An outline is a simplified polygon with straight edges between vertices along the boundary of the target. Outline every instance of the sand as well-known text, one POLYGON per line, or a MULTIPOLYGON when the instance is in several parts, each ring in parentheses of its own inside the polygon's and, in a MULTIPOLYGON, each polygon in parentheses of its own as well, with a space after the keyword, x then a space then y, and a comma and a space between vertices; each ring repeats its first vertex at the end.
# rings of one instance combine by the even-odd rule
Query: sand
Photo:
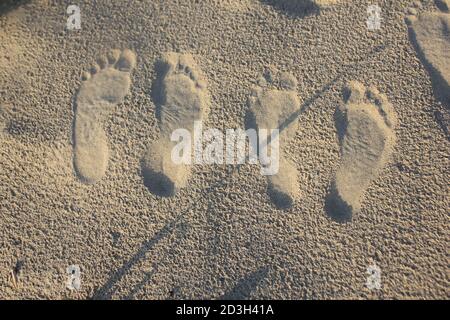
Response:
POLYGON ((367 0, 332 1, 236 0, 189 1, 80 1, 81 30, 66 30, 66 5, 54 1, 30 0, 0 7, 0 299, 219 299, 223 298, 260 299, 430 299, 449 298, 448 265, 449 152, 448 109, 448 2, 393 0, 383 1, 381 30, 367 30, 367 0), (281 159, 279 175, 261 176, 259 164, 174 166, 168 157, 172 146, 167 135, 178 125, 188 126, 192 120, 202 120, 204 127, 222 130, 248 127, 247 116, 255 118, 254 126, 279 124, 281 159), (67 289, 67 267, 78 264, 81 272, 80 290, 67 289), (381 270, 381 289, 367 287, 368 267, 375 265, 381 270))

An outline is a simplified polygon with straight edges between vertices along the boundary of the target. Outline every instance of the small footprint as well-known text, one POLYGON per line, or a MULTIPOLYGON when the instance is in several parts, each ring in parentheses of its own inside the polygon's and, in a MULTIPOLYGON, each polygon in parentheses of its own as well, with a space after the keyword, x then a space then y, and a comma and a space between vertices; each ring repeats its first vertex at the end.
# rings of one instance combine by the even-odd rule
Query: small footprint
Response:
POLYGON ((247 128, 262 129, 270 130, 275 129, 280 129, 279 142, 280 146, 279 169, 278 174, 267 176, 269 185, 268 190, 270 198, 278 208, 285 209, 291 207, 299 189, 296 167, 285 157, 284 147, 292 140, 296 133, 299 123, 295 121, 285 128, 280 128, 300 106, 300 101, 296 93, 297 81, 293 75, 287 72, 279 73, 273 70, 268 70, 264 77, 260 79, 259 84, 253 91, 248 100, 250 114, 248 118, 247 128))
POLYGON ((327 213, 334 219, 340 222, 346 222, 351 220, 353 215, 359 211, 361 207, 362 197, 372 181, 377 177, 379 171, 385 164, 392 151, 395 141, 394 129, 397 122, 395 111, 385 95, 380 93, 376 88, 366 89, 360 82, 352 81, 344 88, 344 97, 345 105, 339 107, 336 113, 336 125, 341 146, 341 156, 340 165, 332 182, 331 191, 327 197, 326 204, 327 213))
POLYGON ((193 136, 194 121, 200 121, 206 117, 209 109, 209 95, 206 88, 206 83, 201 71, 190 54, 171 53, 166 54, 156 63, 157 77, 152 89, 152 95, 157 107, 156 111, 161 131, 161 138, 150 145, 143 161, 143 168, 144 182, 151 192, 161 196, 172 196, 187 184, 191 169, 186 165, 174 163, 171 158, 171 151, 174 145, 170 140, 172 132, 177 129, 185 129, 191 132, 191 136, 193 136))
POLYGON ((450 107, 450 38, 449 34, 450 26, 450 0, 434 0, 437 6, 442 12, 429 12, 418 15, 417 9, 421 7, 420 2, 416 2, 415 6, 408 9, 408 15, 405 22, 409 25, 410 37, 413 44, 418 51, 419 55, 432 78, 434 90, 437 97, 443 103, 450 107))
POLYGON ((100 56, 97 60, 97 64, 92 67, 90 73, 86 72, 83 75, 83 82, 76 97, 76 111, 74 127, 74 162, 75 168, 81 180, 85 183, 92 184, 100 180, 104 175, 108 166, 109 152, 107 138, 105 132, 102 127, 103 122, 114 106, 122 102, 125 96, 129 93, 131 84, 131 72, 136 64, 136 58, 134 53, 127 49, 122 52, 118 50, 112 50, 105 56, 100 56))

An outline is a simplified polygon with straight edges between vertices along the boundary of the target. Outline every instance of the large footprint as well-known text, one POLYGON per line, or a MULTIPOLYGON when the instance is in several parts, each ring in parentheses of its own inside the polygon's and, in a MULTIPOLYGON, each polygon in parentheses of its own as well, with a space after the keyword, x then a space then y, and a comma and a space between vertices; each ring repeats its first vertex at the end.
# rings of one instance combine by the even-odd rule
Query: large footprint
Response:
POLYGON ((157 111, 162 137, 158 140, 153 142, 143 160, 143 173, 146 186, 154 193, 161 196, 173 196, 186 185, 191 171, 186 165, 174 163, 171 158, 171 151, 174 145, 170 140, 172 132, 177 129, 188 129, 193 134, 194 121, 200 121, 207 115, 209 106, 209 97, 204 79, 200 70, 191 55, 170 52, 164 55, 156 64, 158 75, 152 89, 152 95, 157 107, 157 111))
POLYGON ((103 177, 107 168, 109 156, 109 152, 106 134, 102 128, 102 124, 105 118, 111 111, 114 105, 121 103, 130 90, 131 82, 130 74, 136 63, 136 59, 135 55, 132 51, 128 50, 121 51, 117 50, 112 50, 105 56, 101 56, 97 59, 97 63, 92 69, 90 73, 85 72, 83 76, 83 82, 76 97, 76 111, 74 127, 74 162, 75 168, 81 180, 86 183, 91 184, 95 183, 103 177))
POLYGON ((384 94, 380 94, 377 89, 373 88, 366 89, 360 82, 350 82, 344 90, 345 105, 339 107, 336 113, 336 125, 338 130, 341 146, 341 156, 340 165, 332 182, 331 191, 327 198, 326 210, 331 217, 338 221, 345 222, 351 220, 353 215, 360 210, 363 195, 372 181, 376 178, 379 171, 385 164, 392 151, 395 141, 394 129, 397 121, 394 109, 384 94))
POLYGON ((269 185, 268 191, 271 199, 277 207, 284 209, 291 207, 297 195, 299 189, 297 175, 297 171, 294 166, 285 156, 285 146, 292 140, 296 133, 298 126, 298 122, 294 121, 285 127, 290 118, 300 108, 300 102, 296 92, 297 82, 294 76, 289 73, 284 73, 276 74, 270 70, 265 79, 261 79, 260 86, 254 88, 253 92, 248 101, 249 105, 250 117, 251 123, 247 124, 248 128, 272 130, 273 129, 280 129, 279 142, 280 146, 279 159, 279 170, 277 174, 267 176, 269 185))
POLYGON ((450 104, 450 38, 449 34, 450 26, 450 13, 449 15, 450 0, 434 0, 442 12, 438 12, 424 13, 417 16, 417 8, 409 8, 409 15, 406 20, 410 30, 410 37, 419 54, 430 74, 432 76, 433 84, 437 98, 449 106, 450 104))

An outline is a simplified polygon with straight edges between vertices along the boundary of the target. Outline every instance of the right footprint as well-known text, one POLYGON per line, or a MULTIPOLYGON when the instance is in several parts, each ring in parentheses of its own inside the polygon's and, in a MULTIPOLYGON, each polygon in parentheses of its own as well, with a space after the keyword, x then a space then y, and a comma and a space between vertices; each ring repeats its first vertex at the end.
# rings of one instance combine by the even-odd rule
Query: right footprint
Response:
POLYGON ((397 120, 395 111, 385 95, 380 93, 376 88, 365 88, 360 82, 350 81, 344 89, 344 97, 345 105, 339 107, 336 112, 336 125, 341 146, 341 155, 340 164, 331 185, 331 191, 327 197, 326 204, 326 210, 329 216, 335 220, 341 222, 351 221, 353 215, 360 211, 363 196, 370 184, 377 176, 379 171, 386 163, 391 153, 396 140, 394 130, 397 120))
MULTIPOLYGON (((409 8, 409 16, 405 19, 409 26, 411 39, 432 78, 433 82, 434 90, 438 98, 445 104, 450 105, 450 38, 449 34, 450 26, 450 0, 435 0, 435 3, 442 12, 431 12, 418 15, 416 8, 409 8)), ((420 2, 416 2, 416 7, 421 7, 420 2)))
POLYGON ((175 144, 169 140, 175 129, 187 129, 193 136, 194 122, 200 121, 207 116, 209 105, 209 95, 206 88, 206 83, 201 71, 190 54, 182 54, 171 52, 165 54, 156 64, 158 75, 152 89, 152 95, 157 107, 157 117, 159 121, 162 137, 150 145, 143 161, 143 167, 144 183, 150 191, 159 196, 173 196, 187 184, 191 171, 188 165, 174 163, 170 155, 175 144))
POLYGON ((271 199, 276 206, 281 209, 286 209, 290 208, 297 197, 299 188, 296 168, 286 156, 285 147, 294 137, 297 131, 298 121, 290 121, 291 117, 300 109, 300 101, 296 93, 297 81, 292 74, 285 72, 281 73, 270 71, 266 75, 266 79, 262 78, 259 85, 253 91, 248 101, 249 107, 249 123, 247 123, 247 128, 272 130, 273 129, 279 129, 279 143, 280 147, 279 158, 279 169, 277 174, 267 176, 268 182, 268 192, 271 199))

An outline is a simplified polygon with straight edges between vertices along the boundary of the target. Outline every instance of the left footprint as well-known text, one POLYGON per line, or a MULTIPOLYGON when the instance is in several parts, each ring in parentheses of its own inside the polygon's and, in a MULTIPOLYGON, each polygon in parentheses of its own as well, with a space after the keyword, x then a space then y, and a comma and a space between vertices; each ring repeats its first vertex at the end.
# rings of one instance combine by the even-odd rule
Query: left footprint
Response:
POLYGON ((125 96, 129 93, 131 84, 131 72, 136 64, 136 55, 131 51, 127 49, 123 51, 117 50, 112 50, 105 56, 100 56, 97 60, 97 64, 93 66, 90 72, 85 72, 83 76, 84 80, 76 97, 76 104, 74 129, 74 163, 76 171, 80 178, 84 183, 93 184, 103 177, 107 168, 109 156, 109 152, 107 138, 102 126, 103 121, 110 112, 114 106, 122 102, 125 96))

